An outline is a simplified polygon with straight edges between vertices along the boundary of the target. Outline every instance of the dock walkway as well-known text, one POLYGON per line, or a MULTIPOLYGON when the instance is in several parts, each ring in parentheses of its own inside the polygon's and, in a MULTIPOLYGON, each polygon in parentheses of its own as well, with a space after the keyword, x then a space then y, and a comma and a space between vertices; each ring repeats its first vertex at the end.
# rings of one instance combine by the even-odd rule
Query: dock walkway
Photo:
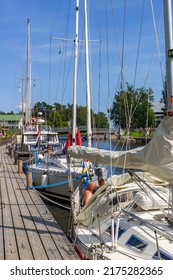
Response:
POLYGON ((36 190, 26 190, 26 177, 23 173, 19 174, 18 173, 17 165, 14 166, 13 159, 9 157, 8 152, 5 146, 1 146, 0 149, 0 260, 74 260, 79 259, 72 245, 67 238, 38 194, 36 190))

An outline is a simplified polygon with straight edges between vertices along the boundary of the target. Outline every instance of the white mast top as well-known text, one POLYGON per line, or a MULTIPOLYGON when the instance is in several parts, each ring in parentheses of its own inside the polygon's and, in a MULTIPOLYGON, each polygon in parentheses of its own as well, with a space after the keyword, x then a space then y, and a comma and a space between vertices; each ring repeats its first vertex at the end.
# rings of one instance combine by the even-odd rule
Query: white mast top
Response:
POLYGON ((31 120, 31 65, 30 48, 30 21, 31 20, 27 19, 27 70, 26 89, 26 124, 29 124, 31 120))
POLYGON ((167 87, 167 101, 168 99, 167 109, 168 115, 172 115, 173 113, 173 44, 172 35, 172 13, 171 0, 163 0, 164 12, 164 16, 165 36, 165 43, 166 63, 166 67, 167 87))

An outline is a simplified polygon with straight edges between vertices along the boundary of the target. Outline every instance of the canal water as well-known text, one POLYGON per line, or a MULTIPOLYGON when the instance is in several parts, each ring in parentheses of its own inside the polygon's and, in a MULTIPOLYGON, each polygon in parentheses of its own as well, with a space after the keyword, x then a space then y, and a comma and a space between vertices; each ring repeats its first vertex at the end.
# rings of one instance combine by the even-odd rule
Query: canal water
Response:
MULTIPOLYGON (((68 232, 69 225, 70 219, 70 210, 65 209, 62 207, 53 205, 53 204, 46 203, 47 206, 58 223, 66 235, 68 232)), ((111 143, 110 145, 110 140, 98 140, 100 141, 96 141, 93 146, 96 147, 107 150, 109 150, 111 145, 111 151, 112 150, 114 150, 118 151, 122 149, 121 145, 119 145, 118 146, 117 141, 111 141, 111 143)), ((112 173, 117 174, 121 172, 121 170, 120 168, 116 168, 112 173)), ((137 146, 136 144, 134 143, 130 143, 130 148, 136 148, 137 146)), ((86 145, 86 143, 87 142, 83 141, 83 145, 86 145)), ((60 139, 61 142, 65 141, 63 140, 65 139, 60 139)), ((138 144, 138 148, 139 146, 138 144)), ((125 150, 125 147, 124 148, 125 150)))

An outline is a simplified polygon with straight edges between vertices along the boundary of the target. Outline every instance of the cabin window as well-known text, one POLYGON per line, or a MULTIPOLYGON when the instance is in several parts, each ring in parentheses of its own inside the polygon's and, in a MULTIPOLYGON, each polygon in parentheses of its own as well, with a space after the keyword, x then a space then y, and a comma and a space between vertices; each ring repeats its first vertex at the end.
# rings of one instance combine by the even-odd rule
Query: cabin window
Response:
MULTIPOLYGON (((162 251, 160 251, 160 256, 161 260, 172 260, 173 258, 164 252, 162 251)), ((157 250, 152 259, 159 260, 158 252, 157 250)))
POLYGON ((27 140, 25 140, 29 142, 30 141, 36 141, 37 135, 27 135, 27 140))
POLYGON ((146 247, 147 245, 147 243, 143 241, 143 240, 138 237, 134 235, 132 235, 126 243, 126 245, 134 248, 137 249, 137 250, 142 252, 146 247))

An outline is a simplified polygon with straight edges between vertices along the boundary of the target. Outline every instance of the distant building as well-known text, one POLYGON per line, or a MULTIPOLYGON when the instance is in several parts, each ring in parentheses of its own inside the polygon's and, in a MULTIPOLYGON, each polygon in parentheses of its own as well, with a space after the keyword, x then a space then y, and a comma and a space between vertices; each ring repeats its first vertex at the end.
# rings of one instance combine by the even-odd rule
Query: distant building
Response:
POLYGON ((162 108, 164 108, 164 103, 156 102, 153 103, 153 108, 152 108, 155 114, 155 118, 156 126, 157 127, 159 123, 160 123, 164 116, 164 114, 162 108))
POLYGON ((20 129, 22 125, 22 116, 18 114, 19 115, 15 114, 0 114, 0 127, 3 129, 16 128, 20 129))

